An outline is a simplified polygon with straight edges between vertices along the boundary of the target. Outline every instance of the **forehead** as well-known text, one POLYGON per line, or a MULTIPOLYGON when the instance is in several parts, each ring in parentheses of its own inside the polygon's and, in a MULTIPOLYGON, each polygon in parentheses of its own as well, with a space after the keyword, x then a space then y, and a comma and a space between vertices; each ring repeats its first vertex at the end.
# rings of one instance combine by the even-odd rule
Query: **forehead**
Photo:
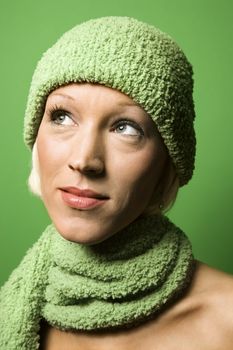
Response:
POLYGON ((113 101, 120 106, 120 105, 124 106, 128 106, 137 107, 143 110, 143 108, 135 101, 132 98, 118 90, 100 84, 86 83, 73 83, 58 88, 50 93, 48 97, 48 100, 59 97, 62 98, 66 98, 67 100, 81 102, 83 97, 93 97, 95 96, 109 98, 107 99, 113 101))

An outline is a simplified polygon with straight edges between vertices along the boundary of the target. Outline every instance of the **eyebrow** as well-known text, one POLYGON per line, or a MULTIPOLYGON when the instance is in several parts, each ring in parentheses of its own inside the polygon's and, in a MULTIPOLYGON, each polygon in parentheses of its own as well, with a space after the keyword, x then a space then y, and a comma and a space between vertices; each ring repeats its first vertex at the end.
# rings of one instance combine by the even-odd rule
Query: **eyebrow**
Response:
MULTIPOLYGON (((123 101, 118 102, 118 105, 122 107, 127 107, 125 106, 133 107, 137 107, 141 108, 141 107, 136 101, 135 103, 132 99, 132 102, 130 101, 125 102, 123 101)), ((58 93, 54 93, 49 97, 58 96, 75 101, 75 98, 70 95, 65 94, 61 93, 60 93, 56 92, 58 93)))
POLYGON ((133 101, 132 102, 128 101, 130 102, 120 102, 118 103, 119 105, 125 107, 123 106, 128 106, 139 107, 141 106, 137 103, 133 101))
POLYGON ((71 96, 66 94, 58 93, 52 93, 54 94, 50 95, 50 97, 57 96, 58 96, 69 99, 74 100, 76 99, 71 96))

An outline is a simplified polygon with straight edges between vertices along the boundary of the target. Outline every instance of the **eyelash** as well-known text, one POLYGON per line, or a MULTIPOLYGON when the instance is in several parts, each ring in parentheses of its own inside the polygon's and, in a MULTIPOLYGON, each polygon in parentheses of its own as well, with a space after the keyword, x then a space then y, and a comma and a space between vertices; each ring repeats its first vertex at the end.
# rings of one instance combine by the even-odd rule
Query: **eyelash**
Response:
POLYGON ((113 128, 115 128, 126 125, 132 126, 134 128, 138 131, 139 131, 141 137, 142 136, 144 135, 144 132, 142 128, 135 122, 130 119, 126 118, 123 119, 121 119, 115 122, 113 128))
MULTIPOLYGON (((124 119, 117 120, 114 124, 112 128, 112 130, 118 127, 126 125, 132 126, 134 128, 140 133, 140 136, 144 136, 144 130, 135 122, 130 119, 126 118, 122 118, 124 119)), ((66 115, 72 119, 69 112, 61 107, 60 107, 56 105, 52 107, 48 110, 49 117, 50 115, 50 120, 52 123, 56 123, 56 118, 61 115, 66 115)), ((60 124, 58 123, 57 123, 58 125, 60 124)))
POLYGON ((54 106, 48 110, 49 118, 50 116, 50 121, 54 123, 57 123, 55 122, 57 117, 61 115, 66 115, 70 117, 70 113, 62 108, 55 105, 56 106, 54 106))

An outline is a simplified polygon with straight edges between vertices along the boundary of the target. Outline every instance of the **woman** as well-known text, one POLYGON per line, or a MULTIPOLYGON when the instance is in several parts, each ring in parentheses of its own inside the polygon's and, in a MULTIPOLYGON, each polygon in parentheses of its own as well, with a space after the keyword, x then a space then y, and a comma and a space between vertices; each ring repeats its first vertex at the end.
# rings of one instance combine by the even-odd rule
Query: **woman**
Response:
POLYGON ((34 74, 29 95, 25 120, 25 141, 33 150, 33 165, 29 183, 33 192, 41 196, 52 222, 29 252, 1 290, 0 349, 90 349, 207 349, 232 349, 233 339, 233 278, 204 265, 193 258, 190 242, 184 233, 162 214, 174 201, 178 189, 191 179, 194 167, 195 146, 192 68, 183 53, 170 37, 151 26, 131 18, 121 17, 106 17, 83 23, 63 35, 54 46, 43 55, 34 74))

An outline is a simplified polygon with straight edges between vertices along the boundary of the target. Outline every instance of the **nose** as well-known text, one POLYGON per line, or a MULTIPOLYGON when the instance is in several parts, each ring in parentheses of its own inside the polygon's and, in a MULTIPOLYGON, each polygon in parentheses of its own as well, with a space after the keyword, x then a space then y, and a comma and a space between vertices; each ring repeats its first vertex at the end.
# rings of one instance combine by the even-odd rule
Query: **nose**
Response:
POLYGON ((102 137, 98 133, 95 135, 89 131, 87 134, 77 138, 77 142, 73 145, 70 159, 68 165, 71 170, 76 171, 87 176, 93 177, 102 176, 105 172, 104 147, 102 137))

